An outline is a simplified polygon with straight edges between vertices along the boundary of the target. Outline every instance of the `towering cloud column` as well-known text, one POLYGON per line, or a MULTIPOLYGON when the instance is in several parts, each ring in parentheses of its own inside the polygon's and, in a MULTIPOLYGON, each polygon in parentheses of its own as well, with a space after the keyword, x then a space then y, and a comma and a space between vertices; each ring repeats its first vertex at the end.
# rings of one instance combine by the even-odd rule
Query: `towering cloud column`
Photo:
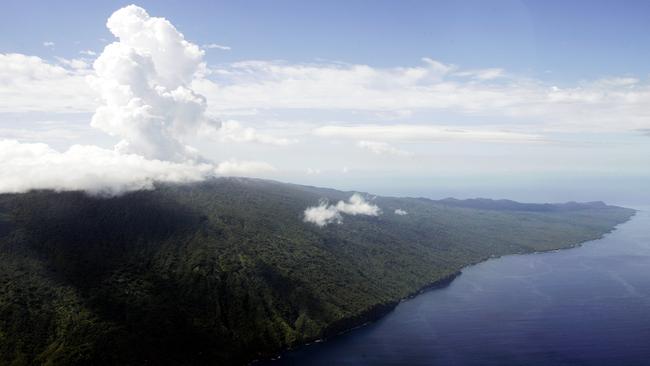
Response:
POLYGON ((133 4, 114 12, 107 22, 107 27, 119 40, 108 45, 94 63, 96 75, 90 78, 91 85, 100 93, 103 103, 96 111, 92 119, 92 126, 122 139, 115 148, 119 153, 141 154, 144 158, 181 162, 198 160, 198 154, 183 144, 183 138, 194 133, 202 123, 219 124, 205 116, 206 98, 190 89, 190 84, 193 78, 204 69, 203 57, 204 53, 198 46, 185 40, 183 36, 167 19, 149 16, 145 10, 133 4))

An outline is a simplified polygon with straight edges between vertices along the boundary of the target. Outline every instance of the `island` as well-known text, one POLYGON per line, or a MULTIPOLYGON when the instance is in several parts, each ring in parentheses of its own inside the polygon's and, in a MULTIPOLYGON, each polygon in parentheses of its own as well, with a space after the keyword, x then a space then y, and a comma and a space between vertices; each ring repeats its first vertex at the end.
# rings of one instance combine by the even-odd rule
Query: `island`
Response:
POLYGON ((402 300, 427 288, 446 285, 466 266, 497 256, 568 248, 603 236, 635 214, 635 210, 598 203, 527 204, 506 200, 474 199, 470 200, 386 197, 249 178, 217 178, 190 184, 156 184, 154 189, 114 195, 45 191, 0 195, 0 364, 17 365, 41 364, 204 365, 238 365, 273 356, 285 349, 328 337, 383 316, 402 300), (360 194, 381 211, 374 215, 346 215, 339 221, 319 226, 305 220, 305 209, 319 204, 347 200, 355 193, 360 194))

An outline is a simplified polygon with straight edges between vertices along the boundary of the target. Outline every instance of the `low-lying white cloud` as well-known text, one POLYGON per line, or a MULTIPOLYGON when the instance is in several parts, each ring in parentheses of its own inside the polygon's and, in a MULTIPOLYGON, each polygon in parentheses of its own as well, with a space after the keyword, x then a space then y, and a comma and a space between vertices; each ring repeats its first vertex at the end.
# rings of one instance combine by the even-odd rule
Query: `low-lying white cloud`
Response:
POLYGON ((394 212, 396 215, 403 216, 408 214, 407 211, 398 208, 397 210, 396 208, 394 212))
POLYGON ((308 207, 304 212, 304 221, 315 224, 320 227, 324 226, 331 223, 338 223, 342 222, 342 217, 336 206, 330 205, 325 201, 322 201, 318 206, 308 207))
POLYGON ((215 174, 214 165, 202 163, 190 164, 146 159, 140 155, 123 153, 94 146, 82 145, 74 145, 64 152, 59 152, 42 143, 21 143, 14 140, 0 140, 0 192, 18 193, 33 189, 84 190, 92 193, 115 194, 127 191, 153 188, 153 182, 189 182, 198 181, 215 174))
POLYGON ((259 161, 248 161, 228 160, 218 164, 215 171, 220 174, 225 175, 238 175, 245 176, 256 175, 262 173, 268 173, 278 171, 275 167, 268 163, 259 161))
POLYGON ((351 196, 347 202, 342 200, 331 206, 327 201, 321 201, 318 206, 308 207, 304 212, 304 221, 315 224, 321 227, 333 223, 341 223, 343 219, 341 214, 354 215, 378 216, 381 212, 379 207, 366 201, 362 195, 356 193, 351 196))
POLYGON ((136 154, 129 154, 89 145, 74 145, 62 153, 42 143, 22 143, 15 140, 0 140, 0 193, 20 193, 35 189, 51 189, 59 191, 72 190, 82 190, 92 193, 115 195, 134 190, 151 189, 155 182, 183 183, 200 181, 210 177, 225 175, 249 176, 275 172, 276 168, 266 162, 228 160, 215 165, 207 162, 187 162, 179 163, 145 158, 136 154))
POLYGON ((381 212, 378 206, 372 204, 366 201, 362 195, 355 193, 350 197, 348 202, 343 201, 339 201, 336 205, 337 210, 340 212, 351 215, 362 215, 377 216, 381 212))

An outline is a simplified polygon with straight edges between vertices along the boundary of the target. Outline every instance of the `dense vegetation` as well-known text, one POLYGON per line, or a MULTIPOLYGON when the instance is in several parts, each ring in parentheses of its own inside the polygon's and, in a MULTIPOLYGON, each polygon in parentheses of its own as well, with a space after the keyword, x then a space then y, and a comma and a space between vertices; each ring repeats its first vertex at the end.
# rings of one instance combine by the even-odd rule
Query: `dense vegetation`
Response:
POLYGON ((468 201, 378 197, 373 200, 384 212, 379 216, 344 216, 344 223, 319 227, 302 221, 303 210, 325 197, 332 201, 348 198, 352 193, 251 179, 224 178, 193 185, 165 185, 151 191, 135 192, 116 197, 92 197, 83 193, 42 191, 0 195, 0 364, 17 365, 140 364, 239 364, 272 354, 283 348, 331 334, 390 309, 396 301, 455 273, 465 265, 498 255, 562 248, 599 237, 631 216, 634 211, 598 203, 540 206, 488 200, 468 201), (392 213, 398 208, 409 212, 402 216, 392 213))

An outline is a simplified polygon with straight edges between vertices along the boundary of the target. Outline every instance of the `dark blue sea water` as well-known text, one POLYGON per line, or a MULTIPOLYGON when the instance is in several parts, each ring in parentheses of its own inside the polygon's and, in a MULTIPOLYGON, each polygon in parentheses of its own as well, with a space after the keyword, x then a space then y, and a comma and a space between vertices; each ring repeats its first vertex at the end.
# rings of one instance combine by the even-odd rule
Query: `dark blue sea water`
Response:
POLYGON ((392 312, 375 323, 323 342, 303 347, 283 355, 279 361, 272 361, 270 365, 566 365, 650 365, 650 212, 639 212, 634 218, 603 238, 573 249, 537 254, 506 256, 469 267, 448 287, 427 292, 401 304, 392 312))

